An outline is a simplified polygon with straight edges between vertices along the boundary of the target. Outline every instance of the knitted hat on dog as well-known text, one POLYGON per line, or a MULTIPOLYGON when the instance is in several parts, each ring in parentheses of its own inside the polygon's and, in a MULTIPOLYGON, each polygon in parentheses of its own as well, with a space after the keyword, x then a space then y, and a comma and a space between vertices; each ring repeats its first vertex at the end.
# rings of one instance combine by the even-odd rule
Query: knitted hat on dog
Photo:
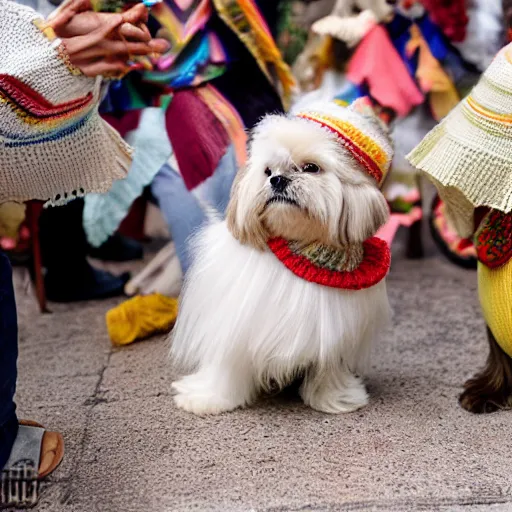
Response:
POLYGON ((382 184, 389 170, 393 155, 393 147, 386 127, 375 113, 367 97, 356 99, 349 107, 343 107, 333 102, 327 105, 323 104, 294 114, 298 117, 316 123, 337 136, 340 142, 362 166, 370 176, 374 178, 379 186, 382 184))
POLYGON ((461 236, 468 237, 473 233, 473 214, 476 207, 485 206, 507 213, 512 212, 512 43, 501 50, 470 94, 436 127, 423 140, 407 157, 410 162, 420 170, 425 172, 438 188, 440 196, 445 201, 447 214, 461 236))

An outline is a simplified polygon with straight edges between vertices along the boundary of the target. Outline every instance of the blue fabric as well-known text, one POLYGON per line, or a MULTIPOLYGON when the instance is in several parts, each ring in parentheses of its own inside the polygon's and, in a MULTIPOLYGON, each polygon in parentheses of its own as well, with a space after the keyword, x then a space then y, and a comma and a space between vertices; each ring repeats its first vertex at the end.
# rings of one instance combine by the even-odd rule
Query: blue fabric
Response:
POLYGON ((414 79, 418 64, 418 52, 416 52, 410 56, 407 55, 406 47, 411 38, 410 33, 410 28, 412 24, 411 20, 397 13, 396 12, 393 20, 388 24, 386 26, 387 31, 394 46, 404 63, 411 76, 412 76, 414 79))
POLYGON ((156 199, 169 228, 184 275, 187 271, 191 262, 191 256, 188 250, 188 240, 204 223, 208 219, 203 207, 212 207, 224 216, 228 202, 231 188, 237 169, 237 165, 234 148, 231 146, 221 160, 214 174, 193 191, 188 190, 181 176, 166 163, 156 175, 151 186, 152 194, 156 199))
POLYGON ((0 251, 0 469, 4 466, 7 461, 17 434, 18 424, 15 411, 14 395, 16 387, 18 346, 17 317, 15 299, 12 281, 12 274, 10 262, 6 255, 0 251))
MULTIPOLYGON (((476 73, 474 67, 466 63, 458 51, 450 43, 444 35, 441 29, 426 14, 414 22, 419 28, 424 39, 427 43, 432 54, 449 74, 454 81, 457 82, 465 77, 469 73, 476 73)), ((395 48, 401 57, 411 76, 415 79, 418 63, 418 50, 411 55, 407 55, 406 47, 411 38, 410 33, 410 28, 413 23, 411 19, 405 17, 397 13, 389 24, 385 25, 387 30, 395 48)))
POLYGON ((431 53, 438 61, 442 62, 452 50, 450 49, 450 45, 442 31, 437 25, 433 23, 427 15, 426 15, 416 22, 422 33, 423 37, 428 43, 431 53))
POLYGON ((128 213, 133 203, 142 193, 144 188, 150 184, 158 171, 171 155, 172 150, 165 126, 165 110, 161 108, 151 107, 143 111, 138 128, 127 135, 126 140, 134 149, 134 158, 128 174, 123 180, 119 180, 114 183, 109 191, 103 194, 88 194, 85 198, 83 217, 83 224, 88 242, 93 246, 98 247, 114 233, 128 213))
POLYGON ((364 84, 358 85, 351 82, 347 80, 342 88, 336 95, 334 99, 350 104, 357 99, 365 96, 369 95, 368 89, 364 84))

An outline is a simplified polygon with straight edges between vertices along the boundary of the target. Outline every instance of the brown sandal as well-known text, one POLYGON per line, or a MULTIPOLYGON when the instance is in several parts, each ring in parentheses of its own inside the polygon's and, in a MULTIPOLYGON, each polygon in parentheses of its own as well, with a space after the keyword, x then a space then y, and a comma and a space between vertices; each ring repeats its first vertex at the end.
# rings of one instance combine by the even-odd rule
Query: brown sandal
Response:
POLYGON ((46 477, 54 471, 60 464, 64 455, 64 440, 62 436, 59 432, 49 431, 45 429, 42 425, 34 421, 28 420, 19 420, 20 425, 44 429, 44 433, 42 438, 38 474, 38 479, 40 480, 46 477))

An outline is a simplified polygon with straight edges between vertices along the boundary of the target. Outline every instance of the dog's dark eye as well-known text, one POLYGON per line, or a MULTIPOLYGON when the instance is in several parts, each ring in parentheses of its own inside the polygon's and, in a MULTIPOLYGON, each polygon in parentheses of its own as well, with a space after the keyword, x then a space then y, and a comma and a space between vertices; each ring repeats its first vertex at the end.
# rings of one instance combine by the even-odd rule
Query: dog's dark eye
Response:
POLYGON ((272 170, 271 172, 270 168, 266 168, 265 171, 266 176, 269 176, 269 178, 272 174, 272 170))
POLYGON ((307 163, 303 165, 302 170, 303 172, 312 173, 317 173, 320 171, 320 167, 316 164, 312 163, 307 163))

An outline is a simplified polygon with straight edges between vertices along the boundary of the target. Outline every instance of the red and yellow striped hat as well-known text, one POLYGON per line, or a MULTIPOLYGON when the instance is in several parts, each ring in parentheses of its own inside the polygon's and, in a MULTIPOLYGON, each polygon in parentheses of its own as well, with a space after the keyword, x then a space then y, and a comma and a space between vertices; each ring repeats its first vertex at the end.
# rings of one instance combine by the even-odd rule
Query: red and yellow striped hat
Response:
POLYGON ((386 127, 377 116, 367 98, 360 98, 347 107, 343 107, 333 102, 316 106, 299 112, 295 115, 300 118, 317 123, 337 136, 341 143, 364 168, 369 175, 375 179, 379 186, 382 184, 389 170, 393 156, 393 147, 386 127))

